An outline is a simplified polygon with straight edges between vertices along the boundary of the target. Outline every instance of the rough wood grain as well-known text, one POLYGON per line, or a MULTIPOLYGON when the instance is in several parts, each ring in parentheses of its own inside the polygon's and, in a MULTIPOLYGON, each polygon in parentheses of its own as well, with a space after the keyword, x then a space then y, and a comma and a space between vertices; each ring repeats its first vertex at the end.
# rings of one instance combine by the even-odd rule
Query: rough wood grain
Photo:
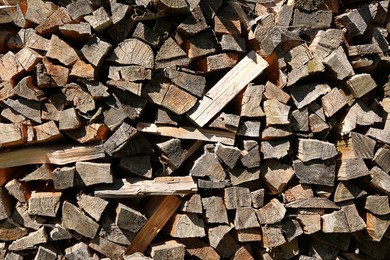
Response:
POLYGON ((266 118, 266 126, 277 125, 286 125, 290 123, 289 116, 290 118, 290 106, 284 104, 280 102, 276 99, 272 99, 264 101, 263 107, 266 118))
POLYGON ((210 197, 202 198, 202 203, 205 214, 205 219, 206 223, 217 223, 224 224, 222 223, 228 224, 228 218, 226 209, 222 198, 217 196, 214 196, 210 197))
POLYGON ((265 183, 270 193, 274 194, 278 194, 282 193, 284 189, 292 178, 294 177, 294 172, 293 168, 285 164, 281 164, 278 160, 267 160, 265 164, 261 166, 261 178, 265 183))
POLYGON ((270 224, 274 224, 282 220, 284 217, 287 211, 286 209, 280 201, 276 199, 272 199, 272 200, 261 208, 256 210, 256 213, 260 224, 266 224, 266 225, 270 224))
POLYGON ((143 42, 135 38, 131 38, 124 41, 119 44, 114 50, 112 55, 108 59, 118 64, 125 65, 137 65, 152 69, 154 66, 154 55, 152 50, 150 46, 143 42))
POLYGON ((33 191, 29 200, 29 202, 28 207, 29 205, 28 212, 29 214, 38 215, 42 216, 55 217, 58 210, 60 206, 60 200, 62 193, 60 192, 37 192, 33 191))
POLYGON ((254 52, 251 52, 243 59, 231 70, 215 85, 205 95, 199 103, 199 106, 193 111, 189 112, 189 117, 198 125, 202 127, 213 117, 229 102, 252 80, 256 77, 268 66, 267 62, 254 52))
POLYGON ((333 186, 336 176, 335 177, 336 166, 336 162, 333 158, 328 160, 312 160, 308 162, 304 162, 297 160, 293 161, 293 165, 295 173, 299 180, 301 184, 313 184, 329 186, 333 186))

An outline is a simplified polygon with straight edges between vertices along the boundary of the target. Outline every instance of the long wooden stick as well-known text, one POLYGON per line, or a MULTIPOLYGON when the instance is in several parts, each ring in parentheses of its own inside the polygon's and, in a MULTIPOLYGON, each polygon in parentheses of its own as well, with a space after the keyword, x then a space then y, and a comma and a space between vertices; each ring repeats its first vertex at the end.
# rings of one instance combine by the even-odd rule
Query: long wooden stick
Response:
POLYGON ((176 211, 181 204, 181 200, 176 196, 159 196, 157 197, 153 197, 149 203, 155 205, 159 205, 143 228, 139 231, 125 252, 125 255, 130 255, 136 252, 140 252, 142 253, 146 250, 148 246, 176 211))

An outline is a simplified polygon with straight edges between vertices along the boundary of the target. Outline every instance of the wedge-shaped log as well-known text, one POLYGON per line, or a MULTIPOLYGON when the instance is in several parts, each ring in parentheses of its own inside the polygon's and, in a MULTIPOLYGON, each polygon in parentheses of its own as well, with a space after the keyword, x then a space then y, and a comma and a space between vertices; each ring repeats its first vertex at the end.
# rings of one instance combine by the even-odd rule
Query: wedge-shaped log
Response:
POLYGON ((194 110, 189 113, 189 117, 198 125, 202 127, 208 123, 217 113, 221 111, 224 106, 228 103, 250 82, 259 75, 260 75, 263 70, 268 67, 268 63, 253 51, 252 51, 221 79, 217 84, 213 86, 211 90, 207 92, 194 110))

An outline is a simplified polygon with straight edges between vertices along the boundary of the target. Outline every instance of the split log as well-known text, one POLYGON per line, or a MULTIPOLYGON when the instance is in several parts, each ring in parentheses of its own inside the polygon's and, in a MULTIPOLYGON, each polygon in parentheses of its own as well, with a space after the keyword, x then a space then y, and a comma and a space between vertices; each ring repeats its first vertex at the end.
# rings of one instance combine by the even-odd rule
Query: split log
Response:
POLYGON ((28 230, 19 225, 10 219, 5 219, 0 222, 0 238, 4 241, 11 241, 20 239, 28 235, 28 230))
POLYGON ((368 195, 370 196, 367 196, 365 201, 364 208, 372 213, 376 215, 386 215, 390 213, 389 200, 388 196, 368 195))
POLYGON ((5 186, 4 186, 10 195, 11 195, 15 198, 20 202, 22 203, 26 202, 30 195, 30 193, 24 183, 22 183, 15 179, 13 179, 5 184, 5 186))
POLYGON ((276 99, 280 102, 284 104, 287 104, 291 98, 290 95, 285 92, 269 81, 268 81, 265 86, 265 90, 263 94, 266 99, 276 99))
POLYGON ((203 99, 199 102, 199 106, 195 110, 190 112, 189 117, 198 125, 202 127, 209 122, 212 117, 213 117, 229 102, 252 80, 256 77, 268 66, 267 62, 254 52, 252 52, 243 59, 228 73, 209 91, 205 95, 203 99), (246 67, 245 71, 241 71, 243 67, 246 67))
POLYGON ((264 112, 266 116, 266 126, 277 125, 286 125, 290 123, 289 117, 290 115, 290 106, 284 104, 280 102, 276 99, 271 99, 269 100, 265 100, 263 106, 264 112))
POLYGON ((264 113, 260 105, 262 99, 264 88, 265 87, 261 85, 257 85, 249 84, 244 91, 241 106, 241 116, 244 117, 260 117, 264 116, 264 113))
POLYGON ((264 181, 271 194, 278 194, 282 193, 284 189, 287 185, 294 175, 294 170, 290 166, 283 164, 276 160, 268 160, 265 164, 261 166, 261 177, 264 181))
POLYGON ((75 175, 75 173, 76 169, 74 165, 73 167, 67 167, 57 168, 53 171, 51 175, 52 175, 53 184, 55 189, 60 190, 69 188, 74 187, 75 175))
POLYGON ((56 10, 48 17, 35 28, 36 33, 37 33, 41 35, 48 35, 53 33, 58 32, 58 27, 71 22, 72 20, 67 9, 63 7, 60 7, 56 10))
POLYGON ((102 163, 82 162, 76 162, 76 171, 78 175, 80 178, 80 185, 84 186, 88 186, 97 184, 106 183, 112 183, 113 181, 113 177, 111 174, 111 164, 107 163, 102 163))
POLYGON ((249 137, 260 137, 260 127, 261 123, 260 121, 252 120, 247 120, 243 121, 243 119, 239 126, 237 131, 237 135, 239 135, 249 137))
POLYGON ((118 227, 129 231, 135 233, 139 231, 147 222, 148 220, 143 214, 133 207, 130 207, 125 205, 121 203, 119 203, 116 209, 116 216, 115 223, 118 227))
POLYGON ((147 180, 135 178, 123 180, 116 179, 112 185, 100 185, 95 188, 95 196, 103 198, 123 198, 139 196, 154 195, 179 195, 195 193, 197 191, 197 187, 193 180, 189 175, 185 177, 157 177, 153 180, 147 180))
POLYGON ((185 197, 184 200, 181 205, 180 210, 184 212, 194 213, 201 214, 203 213, 203 208, 200 194, 192 194, 194 195, 189 195, 189 197, 185 197))
POLYGON ((332 73, 338 80, 342 80, 355 74, 353 69, 342 47, 340 46, 324 59, 323 63, 329 68, 332 73))
POLYGON ((362 197, 363 196, 367 195, 367 192, 352 184, 348 182, 340 182, 335 191, 334 198, 334 202, 338 203, 339 202, 346 201, 362 197))
POLYGON ((201 128, 189 127, 180 127, 162 126, 153 124, 138 122, 137 127, 138 131, 152 134, 171 137, 183 139, 198 140, 216 142, 220 142, 231 146, 234 142, 234 133, 230 132, 214 130, 201 128))
POLYGON ((263 239, 262 241, 265 248, 273 248, 284 244, 286 241, 283 235, 281 226, 277 224, 263 226, 261 226, 263 239))
POLYGON ((388 229, 390 225, 390 221, 388 217, 382 216, 377 216, 368 212, 367 211, 366 216, 367 232, 370 238, 374 241, 381 241, 385 233, 388 229))
POLYGON ((324 160, 329 159, 335 157, 338 153, 337 154, 336 148, 334 144, 322 141, 317 140, 303 139, 299 139, 298 142, 298 153, 297 157, 304 162, 307 162, 314 159, 319 159, 324 160))
POLYGON ((187 55, 184 51, 173 39, 169 37, 160 48, 156 55, 155 60, 155 68, 158 69, 163 69, 167 67, 176 67, 174 66, 183 67, 188 67, 190 60, 187 55))
POLYGON ((390 193, 390 176, 385 172, 378 167, 376 166, 374 166, 370 171, 369 173, 371 177, 371 181, 370 184, 376 188, 388 194, 390 193))
POLYGON ((0 78, 4 81, 8 81, 22 74, 25 70, 22 65, 17 58, 16 55, 10 51, 0 57, 0 78))
POLYGON ((280 159, 286 156, 290 153, 290 142, 287 140, 282 140, 280 141, 262 141, 261 144, 261 152, 263 153, 264 159, 280 159))
POLYGON ((108 202, 100 198, 87 195, 83 194, 81 194, 77 199, 77 204, 89 215, 94 219, 97 221, 99 221, 101 217, 103 212, 107 206, 108 202))
POLYGON ((152 50, 150 46, 143 42, 135 38, 131 38, 124 41, 119 44, 117 48, 114 49, 113 53, 109 59, 109 60, 122 65, 137 65, 142 66, 146 68, 152 69, 154 66, 154 55, 152 50), (137 52, 132 51, 137 49, 137 52))
POLYGON ((172 218, 168 223, 166 227, 169 231, 169 233, 172 237, 179 238, 187 238, 202 237, 206 236, 203 219, 198 217, 196 214, 175 214, 172 218))
POLYGON ((229 223, 226 209, 222 198, 217 196, 214 196, 210 197, 202 198, 202 203, 205 214, 205 219, 206 223, 214 223, 227 224, 229 223))
POLYGON ((264 224, 268 225, 270 224, 274 224, 281 221, 284 217, 287 211, 283 205, 283 204, 279 202, 280 201, 276 199, 272 199, 272 200, 261 208, 256 210, 256 213, 260 224, 264 224))
POLYGON ((184 49, 187 53, 188 57, 191 59, 195 59, 208 55, 212 54, 216 52, 215 44, 216 40, 214 34, 210 31, 205 31, 190 38, 184 45, 184 49))
POLYGON ((103 7, 101 7, 92 12, 92 15, 84 16, 84 19, 92 26, 94 30, 98 32, 102 31, 106 29, 112 25, 112 23, 111 19, 108 14, 103 7))
POLYGON ((321 230, 321 216, 316 214, 312 215, 298 215, 297 218, 299 222, 302 227, 303 232, 308 235, 313 234, 321 230))
POLYGON ((50 239, 54 241, 63 240, 71 239, 72 237, 71 233, 65 228, 58 224, 56 224, 54 228, 51 231, 49 235, 50 235, 50 239))
POLYGON ((43 244, 47 242, 48 238, 47 234, 43 227, 38 230, 34 232, 29 233, 27 236, 20 238, 12 242, 8 248, 8 250, 13 251, 18 251, 30 249, 33 249, 36 245, 43 244))
POLYGON ((220 252, 221 256, 225 258, 232 256, 234 253, 238 248, 238 246, 229 232, 232 228, 232 226, 225 225, 221 225, 216 227, 208 229, 208 235, 210 243, 210 245, 214 248, 219 252, 220 252))
POLYGON ((224 163, 226 165, 230 168, 233 169, 236 164, 241 154, 241 152, 238 148, 222 145, 224 144, 217 143, 215 151, 215 153, 224 163))
POLYGON ((219 54, 211 55, 201 59, 197 62, 199 70, 207 74, 213 73, 227 69, 232 68, 236 65, 239 60, 239 57, 237 53, 221 53, 219 54))
POLYGON ((363 219, 360 217, 356 207, 353 201, 340 202, 342 211, 344 211, 346 217, 350 232, 354 232, 365 229, 366 225, 363 219))
POLYGON ((260 225, 256 214, 257 212, 251 207, 240 207, 236 209, 236 213, 234 222, 235 228, 236 230, 240 230, 252 228, 260 227, 260 225))
POLYGON ((259 167, 261 158, 260 157, 260 151, 259 146, 257 142, 252 140, 244 140, 243 142, 243 146, 244 150, 242 152, 242 156, 240 159, 242 165, 248 168, 254 168, 259 167))
POLYGON ((350 232, 347 219, 345 214, 343 210, 339 210, 337 211, 333 211, 335 212, 329 214, 325 214, 321 216, 322 222, 322 231, 325 233, 348 233, 350 232))
POLYGON ((247 169, 243 168, 235 167, 235 168, 229 171, 229 175, 231 182, 231 184, 235 186, 248 182, 254 181, 259 179, 260 175, 260 169, 258 168, 247 169))
POLYGON ((353 76, 348 80, 347 80, 346 84, 348 88, 351 92, 354 97, 356 98, 360 98, 375 88, 376 88, 377 84, 375 82, 369 74, 359 74, 354 76, 353 76))
POLYGON ((165 242, 151 245, 151 252, 150 254, 153 259, 160 259, 160 260, 164 259, 168 256, 175 259, 184 259, 185 253, 185 246, 182 244, 174 240, 170 240, 165 242))
POLYGON ((62 224, 65 228, 73 230, 82 235, 89 238, 94 238, 100 226, 90 218, 85 215, 82 211, 75 206, 65 200, 62 207, 62 224))
POLYGON ((47 53, 46 52, 46 57, 52 58, 57 60, 66 66, 70 66, 74 64, 79 57, 75 50, 69 45, 64 41, 58 37, 54 35, 52 35, 47 53))
POLYGON ((298 109, 300 109, 308 105, 322 95, 323 95, 327 93, 332 90, 331 89, 328 84, 314 83, 303 85, 290 87, 289 89, 293 100, 298 109))
POLYGON ((105 157, 104 152, 102 145, 80 146, 72 146, 67 145, 63 146, 50 146, 34 147, 24 148, 6 152, 0 153, 0 168, 4 168, 24 165, 33 164, 48 163, 62 165, 78 161, 83 161, 97 159, 105 157))
POLYGON ((337 88, 333 88, 331 91, 321 98, 324 113, 327 117, 331 117, 332 116, 347 104, 344 94, 337 88))
POLYGON ((55 217, 59 208, 60 204, 60 200, 62 193, 60 192, 37 192, 33 191, 29 200, 29 206, 28 210, 29 214, 38 215, 42 216, 55 217))
POLYGON ((89 248, 88 245, 83 242, 79 242, 79 243, 65 249, 65 257, 68 259, 76 259, 82 257, 87 257, 92 258, 92 253, 91 253, 89 248))

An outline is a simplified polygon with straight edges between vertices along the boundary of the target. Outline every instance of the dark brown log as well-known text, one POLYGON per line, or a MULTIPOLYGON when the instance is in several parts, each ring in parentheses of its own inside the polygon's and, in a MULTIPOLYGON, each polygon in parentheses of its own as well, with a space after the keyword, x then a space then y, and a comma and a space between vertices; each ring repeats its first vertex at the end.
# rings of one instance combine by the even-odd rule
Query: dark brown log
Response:
POLYGON ((213 260, 220 259, 220 257, 216 250, 201 240, 196 238, 188 238, 186 239, 180 239, 180 242, 184 244, 186 248, 186 254, 187 252, 190 256, 194 256, 200 258, 198 259, 213 260))
POLYGON ((71 22, 72 20, 67 9, 63 7, 61 7, 56 10, 36 27, 35 29, 36 33, 40 34, 41 35, 46 35, 54 33, 59 31, 58 27, 71 22))

